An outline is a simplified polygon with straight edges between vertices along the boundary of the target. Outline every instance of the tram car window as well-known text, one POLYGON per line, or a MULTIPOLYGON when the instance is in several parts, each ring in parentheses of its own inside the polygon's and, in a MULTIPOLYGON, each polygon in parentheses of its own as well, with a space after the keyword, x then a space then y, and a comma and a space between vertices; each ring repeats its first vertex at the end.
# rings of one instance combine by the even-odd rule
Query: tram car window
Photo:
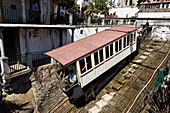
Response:
POLYGON ((133 41, 133 34, 131 34, 130 38, 130 42, 132 45, 133 41))
POLYGON ((128 38, 130 38, 128 34, 127 39, 127 46, 129 46, 129 43, 130 39, 128 38))
POLYGON ((119 42, 119 51, 123 50, 122 49, 122 39, 120 39, 119 42))
POLYGON ((118 41, 116 41, 115 44, 115 50, 117 54, 118 51, 118 41))
POLYGON ((106 55, 106 59, 109 58, 110 54, 109 56, 109 46, 107 46, 105 47, 106 55))
POLYGON ((99 58, 98 51, 94 53, 94 55, 95 65, 99 64, 99 58))
POLYGON ((113 44, 111 44, 110 47, 110 56, 114 55, 113 54, 113 44))
POLYGON ((79 61, 80 65, 81 74, 85 72, 86 71, 85 60, 83 59, 79 61))
POLYGON ((134 32, 134 43, 136 40, 136 32, 134 32))
POLYGON ((100 59, 100 63, 104 60, 103 55, 103 49, 102 49, 100 50, 99 51, 100 59))
POLYGON ((91 69, 92 68, 91 57, 92 56, 87 56, 86 59, 87 70, 91 69))
POLYGON ((126 37, 124 37, 123 40, 123 48, 127 47, 126 46, 126 37))

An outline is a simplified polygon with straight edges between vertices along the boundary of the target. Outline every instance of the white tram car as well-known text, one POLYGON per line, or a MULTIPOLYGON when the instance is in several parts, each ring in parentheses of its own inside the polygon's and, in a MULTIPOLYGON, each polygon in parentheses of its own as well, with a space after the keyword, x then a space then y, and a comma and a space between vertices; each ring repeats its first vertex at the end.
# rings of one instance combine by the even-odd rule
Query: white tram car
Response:
MULTIPOLYGON (((130 26, 114 26, 110 28, 95 34, 79 40, 75 42, 66 45, 48 52, 46 53, 45 54, 51 57, 60 63, 64 69, 70 71, 70 70, 74 70, 76 77, 76 83, 73 84, 75 85, 70 85, 67 81, 63 89, 73 102, 74 101, 78 99, 78 98, 83 96, 86 99, 91 96, 95 96, 99 83, 97 82, 97 78, 99 78, 104 73, 112 67, 133 54, 137 51, 137 28, 130 26)), ((68 78, 68 74, 70 74, 65 72, 65 78, 68 78)), ((102 81, 101 79, 100 82, 102 81)))

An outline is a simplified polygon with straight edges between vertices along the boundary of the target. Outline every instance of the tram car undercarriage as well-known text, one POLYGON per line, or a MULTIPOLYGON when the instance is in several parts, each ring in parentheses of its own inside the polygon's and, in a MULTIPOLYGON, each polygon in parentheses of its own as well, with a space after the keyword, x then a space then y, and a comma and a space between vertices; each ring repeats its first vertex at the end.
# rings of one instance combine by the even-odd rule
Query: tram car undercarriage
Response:
POLYGON ((134 56, 138 50, 136 50, 140 48, 138 46, 140 42, 137 41, 137 28, 130 26, 113 26, 113 27, 97 33, 95 34, 74 42, 53 50, 46 53, 44 53, 60 63, 62 67, 62 69, 58 72, 59 74, 59 78, 62 81, 63 85, 61 86, 63 90, 68 96, 69 97, 71 102, 73 103, 79 99, 81 97, 83 97, 86 101, 90 99, 91 97, 94 98, 98 93, 98 92, 111 77, 113 77, 113 74, 117 73, 117 71, 121 69, 120 67, 124 62, 128 61, 130 57, 134 56))

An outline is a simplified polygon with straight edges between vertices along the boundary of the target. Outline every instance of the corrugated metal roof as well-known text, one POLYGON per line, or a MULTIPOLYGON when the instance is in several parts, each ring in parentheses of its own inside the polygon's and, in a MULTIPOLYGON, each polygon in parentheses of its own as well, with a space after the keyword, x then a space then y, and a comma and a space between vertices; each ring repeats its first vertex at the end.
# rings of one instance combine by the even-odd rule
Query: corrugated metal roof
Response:
POLYGON ((110 28, 108 29, 110 30, 105 30, 87 37, 61 47, 53 50, 46 53, 45 54, 53 58, 58 61, 63 65, 66 65, 82 57, 107 44, 127 34, 128 33, 118 31, 114 31, 114 29, 129 31, 133 31, 137 29, 135 27, 123 26, 115 26, 110 28))
POLYGON ((117 31, 126 32, 130 32, 136 30, 136 28, 132 26, 115 26, 108 29, 109 30, 117 31))

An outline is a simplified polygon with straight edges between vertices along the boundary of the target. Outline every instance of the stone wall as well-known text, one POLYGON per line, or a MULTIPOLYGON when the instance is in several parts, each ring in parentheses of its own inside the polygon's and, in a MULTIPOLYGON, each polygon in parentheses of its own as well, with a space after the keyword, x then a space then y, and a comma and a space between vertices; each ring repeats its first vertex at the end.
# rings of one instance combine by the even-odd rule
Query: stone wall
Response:
POLYGON ((57 73, 61 68, 58 64, 52 65, 53 64, 49 64, 47 65, 43 65, 45 66, 38 67, 38 69, 33 72, 31 76, 32 86, 33 91, 35 99, 36 106, 34 111, 37 111, 41 113, 47 113, 54 105, 58 103, 65 97, 62 92, 62 91, 59 86, 59 82, 60 83, 57 78, 58 73, 57 73))

